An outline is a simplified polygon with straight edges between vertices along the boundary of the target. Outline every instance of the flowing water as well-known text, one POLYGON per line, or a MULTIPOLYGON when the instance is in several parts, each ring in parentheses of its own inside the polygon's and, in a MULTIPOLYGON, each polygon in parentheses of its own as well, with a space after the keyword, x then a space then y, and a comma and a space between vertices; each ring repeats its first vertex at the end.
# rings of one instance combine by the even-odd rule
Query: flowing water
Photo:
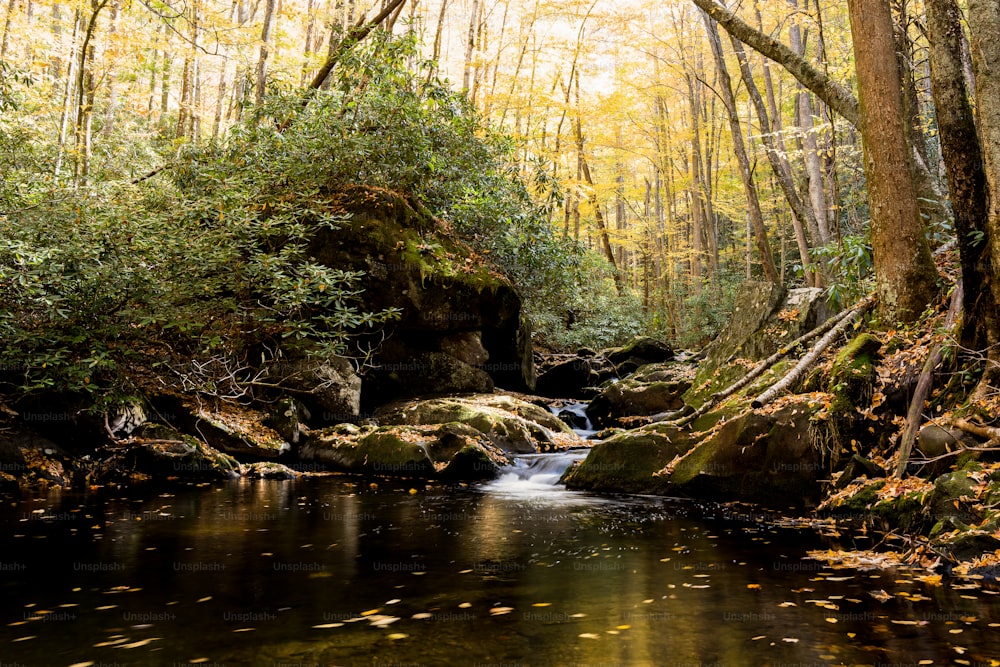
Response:
POLYGON ((450 486, 362 481, 338 476, 304 478, 293 482, 247 481, 169 491, 132 491, 124 496, 101 489, 81 495, 55 491, 34 498, 6 499, 0 511, 3 551, 0 560, 0 664, 9 665, 529 665, 987 665, 1000 658, 1000 597, 976 580, 922 581, 907 571, 834 570, 803 556, 836 540, 848 548, 872 546, 864 536, 825 538, 812 529, 784 526, 741 507, 710 507, 662 498, 597 496, 567 491, 555 484, 561 469, 580 453, 525 457, 497 481, 478 486, 450 486))

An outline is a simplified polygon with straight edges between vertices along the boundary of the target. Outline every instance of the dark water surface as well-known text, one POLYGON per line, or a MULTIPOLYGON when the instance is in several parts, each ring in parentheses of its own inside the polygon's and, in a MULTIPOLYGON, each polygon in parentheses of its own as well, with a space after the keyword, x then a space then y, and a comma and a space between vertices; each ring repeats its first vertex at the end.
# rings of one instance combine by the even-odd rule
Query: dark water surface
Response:
MULTIPOLYGON (((78 495, 54 491, 40 498, 4 499, 0 511, 0 628, 0 665, 508 665, 987 665, 1000 658, 1000 597, 974 580, 956 580, 935 586, 906 571, 835 570, 803 557, 808 550, 832 545, 812 529, 780 527, 760 521, 752 512, 647 497, 609 498, 573 493, 554 486, 549 462, 529 460, 505 479, 475 488, 361 482, 341 477, 308 478, 292 482, 248 481, 178 490, 78 495)), ((846 548, 870 548, 870 539, 839 537, 846 548)))

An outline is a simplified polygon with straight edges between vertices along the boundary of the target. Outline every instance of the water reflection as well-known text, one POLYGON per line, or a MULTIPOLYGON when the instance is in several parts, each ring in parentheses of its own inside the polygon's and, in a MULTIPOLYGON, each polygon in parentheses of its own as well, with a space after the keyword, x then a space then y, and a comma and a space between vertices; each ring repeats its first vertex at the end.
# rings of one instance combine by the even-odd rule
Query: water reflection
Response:
POLYGON ((513 490, 514 480, 477 488, 449 488, 406 484, 345 482, 341 477, 284 482, 256 481, 128 497, 58 493, 5 503, 0 511, 4 548, 0 561, 0 588, 4 617, 0 654, 6 664, 68 665, 81 662, 154 665, 209 664, 641 665, 722 664, 730 665, 935 663, 986 664, 1000 655, 997 596, 970 580, 940 587, 918 580, 913 573, 833 570, 801 556, 824 543, 813 531, 774 527, 741 510, 702 508, 663 498, 598 498, 554 488, 513 490))

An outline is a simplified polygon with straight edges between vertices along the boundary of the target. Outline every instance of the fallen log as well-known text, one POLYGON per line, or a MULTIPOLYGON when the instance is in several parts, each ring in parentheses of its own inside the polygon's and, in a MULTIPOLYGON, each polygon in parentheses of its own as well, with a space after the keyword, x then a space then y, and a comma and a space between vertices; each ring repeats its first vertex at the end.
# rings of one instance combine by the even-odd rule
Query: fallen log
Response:
MULTIPOLYGON (((899 457, 894 477, 902 478, 905 473, 908 462, 921 420, 924 404, 930 392, 933 382, 933 374, 935 369, 941 362, 943 358, 943 345, 937 344, 931 351, 923 367, 908 410, 905 427, 901 439, 899 457)), ((959 279, 952 293, 951 300, 945 322, 945 328, 949 330, 953 328, 959 314, 964 296, 963 280, 959 279)))
POLYGON ((832 343, 838 337, 874 304, 874 297, 869 297, 860 304, 852 309, 826 333, 800 361, 781 379, 751 401, 751 406, 755 409, 761 408, 790 387, 816 362, 821 355, 832 343))

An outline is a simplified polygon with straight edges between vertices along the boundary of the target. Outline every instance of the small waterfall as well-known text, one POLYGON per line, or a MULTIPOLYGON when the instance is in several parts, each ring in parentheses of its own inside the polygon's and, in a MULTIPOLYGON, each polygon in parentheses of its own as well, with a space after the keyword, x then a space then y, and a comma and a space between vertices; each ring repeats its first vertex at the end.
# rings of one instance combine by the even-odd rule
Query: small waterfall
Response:
POLYGON ((557 484, 564 472, 576 462, 585 459, 589 452, 586 448, 555 453, 522 455, 517 457, 512 465, 502 469, 499 477, 483 486, 484 490, 505 495, 524 496, 532 496, 564 489, 557 484))
POLYGON ((566 423, 582 438, 587 439, 596 434, 596 430, 590 420, 586 412, 587 403, 568 403, 561 405, 553 405, 548 409, 561 420, 566 423))

